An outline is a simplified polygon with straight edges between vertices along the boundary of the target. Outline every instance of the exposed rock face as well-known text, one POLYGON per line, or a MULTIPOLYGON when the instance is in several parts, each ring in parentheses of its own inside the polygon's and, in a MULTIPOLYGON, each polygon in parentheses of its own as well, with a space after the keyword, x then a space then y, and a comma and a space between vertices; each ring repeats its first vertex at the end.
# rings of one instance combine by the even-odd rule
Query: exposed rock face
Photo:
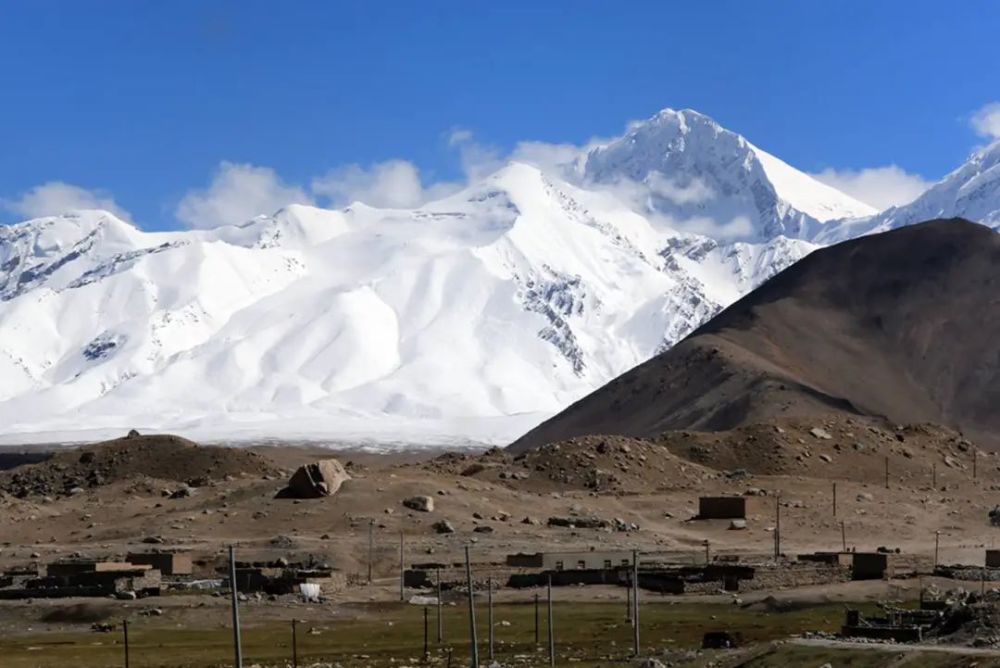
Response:
POLYGON ((331 458, 319 461, 299 467, 290 479, 283 495, 294 498, 318 498, 335 494, 344 482, 351 478, 339 461, 331 458))

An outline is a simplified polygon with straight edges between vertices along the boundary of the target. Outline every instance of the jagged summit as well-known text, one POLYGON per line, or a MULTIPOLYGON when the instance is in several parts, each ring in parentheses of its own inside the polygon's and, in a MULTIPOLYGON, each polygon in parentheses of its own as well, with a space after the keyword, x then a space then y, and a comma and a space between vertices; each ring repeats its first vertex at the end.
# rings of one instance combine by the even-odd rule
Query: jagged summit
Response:
POLYGON ((825 221, 874 214, 875 210, 813 179, 753 145, 740 135, 725 129, 709 117, 690 110, 675 111, 666 108, 646 121, 633 124, 624 136, 594 150, 588 155, 585 167, 586 176, 597 183, 615 183, 623 180, 639 186, 637 197, 649 212, 677 222, 708 217, 718 226, 731 228, 729 237, 744 240, 767 240, 780 235, 806 238, 817 232, 825 221))

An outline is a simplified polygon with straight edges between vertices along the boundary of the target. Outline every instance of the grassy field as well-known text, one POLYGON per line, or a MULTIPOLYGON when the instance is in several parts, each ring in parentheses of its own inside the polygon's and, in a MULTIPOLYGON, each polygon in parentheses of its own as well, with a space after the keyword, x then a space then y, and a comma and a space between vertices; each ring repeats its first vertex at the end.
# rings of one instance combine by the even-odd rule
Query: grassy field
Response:
POLYGON ((737 664, 743 668, 788 668, 800 666, 819 667, 827 663, 836 668, 844 667, 851 668, 993 668, 1000 667, 1000 659, 980 656, 962 656, 931 652, 916 652, 832 649, 784 645, 761 657, 737 664))
MULTIPOLYGON (((371 605, 356 607, 348 618, 331 622, 299 622, 297 638, 299 665, 321 662, 351 666, 396 666, 421 664, 423 648, 423 608, 403 604, 371 605)), ((750 611, 731 605, 654 603, 643 607, 640 630, 643 647, 657 654, 674 649, 678 655, 699 647, 703 633, 712 630, 738 630, 749 643, 780 639, 809 630, 835 631, 843 619, 843 605, 825 605, 785 612, 750 611)), ((632 648, 632 630, 624 615, 624 606, 606 603, 567 603, 556 606, 553 625, 557 646, 557 664, 587 667, 626 663, 632 648)), ((199 667, 232 665, 232 634, 224 615, 210 628, 179 628, 165 625, 155 618, 135 619, 129 625, 131 667, 199 667)), ((124 650, 120 628, 108 634, 84 630, 69 633, 51 632, 0 638, 0 663, 4 668, 87 667, 124 666, 124 650)), ((535 646, 534 607, 530 604, 497 605, 494 623, 496 658, 507 665, 546 665, 546 635, 544 603, 540 611, 540 646, 535 646)), ((244 665, 291 666, 291 624, 271 622, 257 625, 249 619, 243 630, 244 665)), ((428 611, 431 664, 446 665, 449 648, 454 666, 469 665, 468 623, 463 606, 444 608, 444 644, 436 643, 435 610, 428 611)), ((484 606, 477 610, 481 660, 486 664, 488 628, 484 606)), ((819 665, 823 662, 805 664, 761 658, 755 666, 819 665)), ((833 663, 837 665, 883 665, 876 663, 833 663)))

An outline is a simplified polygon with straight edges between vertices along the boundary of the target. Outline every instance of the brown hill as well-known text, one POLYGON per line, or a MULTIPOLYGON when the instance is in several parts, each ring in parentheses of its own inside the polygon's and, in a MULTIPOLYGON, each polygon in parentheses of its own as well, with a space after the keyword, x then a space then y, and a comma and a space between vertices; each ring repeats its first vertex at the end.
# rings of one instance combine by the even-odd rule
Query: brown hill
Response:
POLYGON ((862 415, 883 417, 895 423, 938 423, 958 429, 987 447, 1000 447, 1000 274, 1000 234, 962 219, 934 221, 853 240, 812 253, 715 317, 675 347, 624 374, 520 438, 510 448, 519 451, 585 434, 619 434, 649 439, 669 430, 692 429, 714 431, 790 417, 862 415))
POLYGON ((277 474, 277 466, 257 453, 236 448, 202 446, 181 437, 170 435, 139 435, 133 432, 129 436, 70 450, 60 451, 44 462, 28 464, 0 473, 0 490, 19 497, 69 494, 75 490, 97 487, 133 477, 143 477, 166 481, 186 482, 196 486, 231 476, 277 474))

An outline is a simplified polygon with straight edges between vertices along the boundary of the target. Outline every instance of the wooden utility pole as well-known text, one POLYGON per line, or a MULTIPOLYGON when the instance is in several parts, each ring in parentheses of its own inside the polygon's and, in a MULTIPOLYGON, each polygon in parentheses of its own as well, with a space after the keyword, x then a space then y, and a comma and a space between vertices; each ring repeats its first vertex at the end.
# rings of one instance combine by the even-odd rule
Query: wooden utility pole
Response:
POLYGON ((292 652, 293 668, 298 668, 297 649, 297 621, 294 617, 291 621, 292 633, 292 652))
POLYGON ((399 594, 401 602, 405 600, 404 589, 404 532, 400 530, 399 568, 399 594))
POLYGON ((492 665, 494 658, 494 626, 493 603, 493 581, 491 576, 488 580, 488 660, 492 665))
POLYGON ((833 481, 832 486, 832 513, 835 518, 837 515, 837 483, 833 481))
POLYGON ((632 568, 635 590, 633 594, 633 603, 634 607, 633 614, 633 644, 634 656, 638 657, 640 653, 640 624, 639 609, 638 550, 633 550, 632 568))
POLYGON ((553 621, 553 607, 552 590, 551 575, 549 575, 547 585, 548 619, 548 636, 549 658, 549 663, 550 667, 555 667, 555 647, 553 621))
POLYGON ((465 559, 468 593, 468 612, 470 628, 471 656, 471 668, 479 668, 478 642, 475 616, 474 591, 469 550, 469 546, 465 545, 465 559))
POLYGON ((235 668, 242 668, 243 664, 242 657, 241 637, 238 604, 238 589, 236 577, 236 569, 235 552, 234 548, 231 544, 229 547, 229 572, 231 595, 231 605, 233 629, 235 662, 235 668))
POLYGON ((937 487, 936 482, 936 463, 932 463, 932 487, 935 488, 937 487))
POLYGON ((443 642, 442 609, 442 590, 440 569, 438 568, 436 572, 437 574, 437 598, 436 615, 437 637, 437 642, 439 645, 443 642))
POLYGON ((935 541, 934 560, 934 564, 935 570, 938 565, 939 561, 939 541, 940 531, 936 529, 935 534, 935 541))
POLYGON ((847 552, 845 523, 843 520, 839 523, 841 524, 842 542, 842 548, 843 552, 847 552))
POLYGON ((534 621, 535 639, 535 643, 536 647, 539 645, 540 641, 539 606, 539 594, 536 592, 534 596, 534 621))

